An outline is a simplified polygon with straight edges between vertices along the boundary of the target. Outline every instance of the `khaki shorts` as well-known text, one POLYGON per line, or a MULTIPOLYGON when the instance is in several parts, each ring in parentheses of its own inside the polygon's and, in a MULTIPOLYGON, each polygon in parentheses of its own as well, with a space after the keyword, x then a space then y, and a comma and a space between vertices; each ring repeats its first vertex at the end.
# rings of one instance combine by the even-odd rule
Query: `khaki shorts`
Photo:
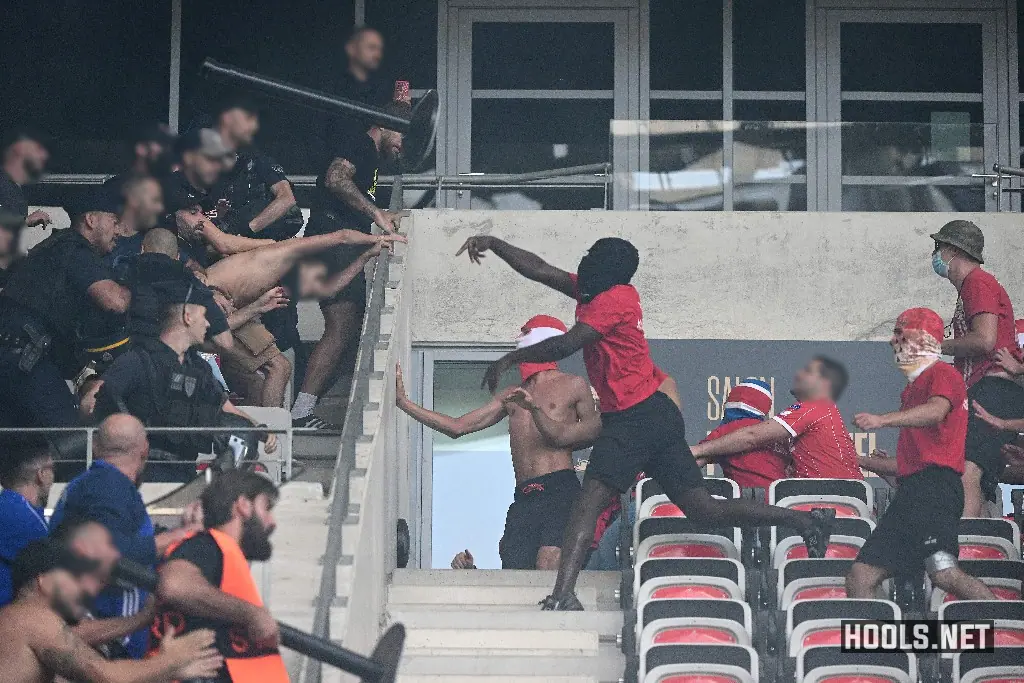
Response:
POLYGON ((264 380, 257 372, 276 357, 283 355, 276 345, 276 339, 257 318, 247 323, 233 332, 234 344, 231 350, 219 352, 222 370, 231 390, 251 400, 259 396, 264 380))

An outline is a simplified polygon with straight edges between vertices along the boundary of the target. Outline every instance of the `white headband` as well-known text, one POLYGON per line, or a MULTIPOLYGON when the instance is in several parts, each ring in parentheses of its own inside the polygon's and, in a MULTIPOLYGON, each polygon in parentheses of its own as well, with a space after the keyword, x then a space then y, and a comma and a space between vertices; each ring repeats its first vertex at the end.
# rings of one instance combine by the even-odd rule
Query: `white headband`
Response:
POLYGON ((565 334, 565 332, 556 328, 546 327, 537 327, 522 335, 517 340, 517 348, 522 349, 539 343, 547 339, 565 334))

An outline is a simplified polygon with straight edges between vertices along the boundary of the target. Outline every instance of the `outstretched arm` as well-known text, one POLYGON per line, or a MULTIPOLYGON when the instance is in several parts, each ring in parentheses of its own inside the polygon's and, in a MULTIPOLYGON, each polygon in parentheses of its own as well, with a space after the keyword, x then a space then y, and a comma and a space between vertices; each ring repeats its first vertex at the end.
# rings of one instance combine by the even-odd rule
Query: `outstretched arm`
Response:
POLYGON ((974 401, 972 406, 977 417, 997 430, 1002 431, 1024 432, 1024 419, 1006 419, 997 417, 988 412, 978 401, 974 401))
POLYGON ((316 291, 303 293, 312 298, 323 299, 335 296, 351 283, 365 268, 367 263, 377 257, 385 249, 389 248, 390 243, 378 240, 375 244, 365 251, 354 261, 341 271, 327 278, 322 287, 316 291))
POLYGON ((398 230, 400 217, 396 214, 392 214, 379 208, 371 201, 366 193, 360 190, 353 180, 356 170, 355 165, 347 159, 338 157, 333 159, 324 176, 324 185, 329 192, 341 200, 352 209, 368 217, 386 233, 393 234, 398 230))
POLYGON ((456 257, 466 252, 473 263, 479 264, 485 253, 489 250, 503 260, 518 273, 526 278, 545 285, 570 297, 575 299, 575 285, 570 274, 549 264, 535 254, 513 246, 495 237, 484 235, 470 237, 456 254, 456 257))
POLYGON ((572 355, 581 349, 600 340, 602 335, 586 323, 576 323, 566 334, 552 337, 534 345, 511 352, 490 365, 481 384, 494 393, 502 375, 511 368, 521 363, 537 363, 556 362, 572 355))
POLYGON ((868 431, 890 427, 925 427, 938 424, 948 415, 952 408, 950 400, 941 396, 932 396, 927 402, 906 410, 892 412, 881 415, 866 413, 857 414, 854 419, 854 423, 858 428, 868 431))
POLYGON ((483 406, 457 418, 427 409, 415 403, 407 395, 400 365, 396 369, 396 405, 404 412, 418 422, 453 439, 485 429, 501 421, 507 414, 502 397, 496 397, 483 406))
POLYGON ((787 440, 791 436, 784 426, 773 420, 768 420, 758 424, 742 428, 716 439, 704 442, 691 447, 693 457, 708 461, 766 447, 772 444, 787 440))

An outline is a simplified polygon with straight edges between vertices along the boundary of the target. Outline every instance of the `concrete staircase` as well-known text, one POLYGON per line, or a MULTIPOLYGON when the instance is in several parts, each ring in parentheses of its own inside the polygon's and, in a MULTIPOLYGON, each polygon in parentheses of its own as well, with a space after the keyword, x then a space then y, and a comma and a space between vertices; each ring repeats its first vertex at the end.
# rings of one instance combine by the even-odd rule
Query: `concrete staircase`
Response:
POLYGON ((623 614, 614 595, 621 577, 617 572, 583 572, 577 593, 587 610, 583 612, 540 612, 537 603, 549 593, 555 579, 555 572, 531 571, 451 570, 397 570, 390 585, 387 612, 388 623, 404 622, 408 633, 399 682, 404 683, 508 683, 515 681, 555 683, 615 683, 622 678, 625 663, 616 641, 622 627, 623 614))

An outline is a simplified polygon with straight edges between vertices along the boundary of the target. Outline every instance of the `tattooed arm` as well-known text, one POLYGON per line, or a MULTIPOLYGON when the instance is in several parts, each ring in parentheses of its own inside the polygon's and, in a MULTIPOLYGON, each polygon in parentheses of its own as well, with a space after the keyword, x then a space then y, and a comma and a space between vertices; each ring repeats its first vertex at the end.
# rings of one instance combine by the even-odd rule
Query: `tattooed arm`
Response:
POLYGON ((70 680, 100 683, 156 683, 169 682, 179 678, 215 676, 223 661, 213 648, 213 633, 209 631, 196 631, 180 638, 172 638, 170 642, 162 646, 159 655, 143 660, 105 660, 73 632, 72 628, 52 612, 41 615, 26 626, 28 632, 28 643, 41 664, 50 672, 70 680))
POLYGON ((356 171, 356 166, 346 159, 338 157, 333 159, 325 175, 325 186, 327 190, 347 204, 352 209, 368 217, 383 230, 387 233, 394 234, 398 229, 400 216, 380 209, 371 201, 366 193, 359 190, 353 179, 356 171))

